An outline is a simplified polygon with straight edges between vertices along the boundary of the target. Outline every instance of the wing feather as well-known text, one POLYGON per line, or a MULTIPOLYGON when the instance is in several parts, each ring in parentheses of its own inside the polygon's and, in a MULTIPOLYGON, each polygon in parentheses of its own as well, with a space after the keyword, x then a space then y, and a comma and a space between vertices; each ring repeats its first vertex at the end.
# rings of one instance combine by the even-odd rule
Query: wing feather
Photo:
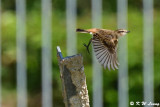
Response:
POLYGON ((117 60, 117 48, 116 50, 117 47, 114 48, 115 52, 110 52, 110 51, 107 46, 102 43, 99 39, 93 39, 92 41, 94 50, 96 57, 100 64, 104 66, 105 70, 106 68, 106 67, 110 70, 111 69, 116 70, 114 69, 118 69, 119 62, 117 60))
POLYGON ((98 59, 100 63, 103 59, 104 59, 106 54, 106 50, 104 50, 103 54, 100 56, 99 54, 100 57, 98 59))
POLYGON ((104 64, 104 68, 106 69, 108 63, 109 57, 110 55, 108 53, 106 60, 104 64))
POLYGON ((116 63, 116 55, 114 55, 114 66, 117 70, 118 68, 118 67, 116 63))
POLYGON ((115 63, 113 62, 114 60, 114 55, 111 55, 112 60, 111 61, 111 66, 114 71, 115 69, 113 65, 115 63))
POLYGON ((110 68, 111 60, 111 55, 109 55, 108 63, 106 64, 108 64, 108 68, 110 72, 110 68))
POLYGON ((102 52, 104 51, 104 49, 100 49, 95 51, 96 55, 97 55, 102 52))
POLYGON ((102 52, 101 52, 96 55, 97 59, 98 59, 103 56, 104 53, 105 55, 106 50, 102 50, 102 52))
POLYGON ((104 57, 100 63, 101 65, 105 65, 104 64, 107 58, 108 54, 107 52, 104 57))
POLYGON ((105 49, 102 47, 100 48, 94 48, 95 53, 96 52, 100 50, 101 50, 105 49))

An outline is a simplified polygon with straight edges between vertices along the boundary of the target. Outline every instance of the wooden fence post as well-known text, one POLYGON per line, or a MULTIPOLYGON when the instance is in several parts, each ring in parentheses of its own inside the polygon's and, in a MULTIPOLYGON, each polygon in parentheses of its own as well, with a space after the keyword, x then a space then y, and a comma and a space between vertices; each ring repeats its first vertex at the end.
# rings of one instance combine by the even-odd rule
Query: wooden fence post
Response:
POLYGON ((60 71, 60 76, 62 83, 62 94, 64 99, 65 107, 90 107, 89 103, 89 99, 87 87, 86 82, 86 77, 84 72, 83 59, 82 55, 80 54, 68 57, 63 58, 61 51, 59 46, 57 46, 57 55, 60 71))

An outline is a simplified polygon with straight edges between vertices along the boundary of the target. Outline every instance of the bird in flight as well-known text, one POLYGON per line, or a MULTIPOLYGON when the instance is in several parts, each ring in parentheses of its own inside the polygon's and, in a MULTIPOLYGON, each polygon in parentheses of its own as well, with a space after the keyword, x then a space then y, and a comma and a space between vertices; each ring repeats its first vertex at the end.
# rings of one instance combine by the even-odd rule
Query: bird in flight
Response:
POLYGON ((102 29, 92 28, 94 29, 86 29, 88 30, 80 29, 76 29, 76 32, 84 33, 88 33, 94 36, 89 40, 89 41, 88 45, 84 44, 84 45, 87 49, 88 53, 90 53, 89 50, 90 43, 92 42, 94 51, 97 59, 98 59, 99 63, 104 66, 104 68, 108 67, 109 71, 112 67, 113 70, 118 69, 119 64, 120 65, 117 58, 117 49, 118 41, 119 37, 121 37, 125 35, 130 32, 130 31, 123 29, 112 30, 102 29))

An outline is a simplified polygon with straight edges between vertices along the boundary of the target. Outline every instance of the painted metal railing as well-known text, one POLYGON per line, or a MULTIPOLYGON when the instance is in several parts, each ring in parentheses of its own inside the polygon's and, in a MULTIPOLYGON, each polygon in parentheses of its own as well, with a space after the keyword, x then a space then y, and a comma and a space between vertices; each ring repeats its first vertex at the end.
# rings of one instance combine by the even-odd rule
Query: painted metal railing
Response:
MULTIPOLYGON (((144 101, 149 102, 154 102, 154 85, 153 81, 154 75, 153 76, 154 72, 153 53, 153 0, 143 0, 143 72, 144 88, 143 87, 144 95, 144 101)), ((149 106, 145 105, 145 107, 147 107, 149 106)), ((150 106, 149 107, 154 107, 152 106, 154 105, 150 106)))
POLYGON ((26 1, 24 0, 16 0, 16 35, 17 51, 17 57, 16 55, 17 61, 17 107, 27 107, 27 83, 26 66, 26 1))
MULTIPOLYGON (((125 37, 120 38, 119 43, 119 63, 120 63, 118 75, 118 103, 119 107, 128 107, 128 100, 129 102, 128 97, 128 49, 127 36, 123 36, 125 37)), ((117 0, 117 24, 118 28, 128 29, 127 28, 127 23, 128 21, 127 17, 128 1, 126 0, 117 0)))
POLYGON ((42 62, 41 60, 42 64, 42 106, 45 107, 52 107, 52 1, 50 0, 41 0, 41 7, 42 11, 41 9, 42 14, 41 12, 42 18, 42 38, 41 36, 42 40, 42 62))
MULTIPOLYGON (((103 107, 103 74, 102 67, 97 60, 93 51, 92 49, 92 69, 93 67, 92 73, 93 71, 92 75, 93 91, 92 93, 93 95, 93 107, 103 107)), ((92 27, 95 28, 102 28, 102 0, 94 0, 90 1, 93 3, 91 3, 92 9, 91 8, 92 13, 92 27)))

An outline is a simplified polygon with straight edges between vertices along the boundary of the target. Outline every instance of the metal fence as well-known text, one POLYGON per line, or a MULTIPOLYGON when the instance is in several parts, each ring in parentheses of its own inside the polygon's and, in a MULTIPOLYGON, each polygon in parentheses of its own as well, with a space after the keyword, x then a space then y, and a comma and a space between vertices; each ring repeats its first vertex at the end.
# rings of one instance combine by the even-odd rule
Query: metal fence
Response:
MULTIPOLYGON (((50 107, 53 105, 52 98, 52 87, 52 60, 51 45, 52 47, 51 39, 52 25, 51 27, 52 17, 52 0, 41 0, 42 16, 42 107, 50 107)), ((17 107, 27 107, 27 89, 26 66, 26 0, 16 0, 16 10, 17 26, 16 34, 17 40, 16 38, 17 46, 17 107)), ((143 29, 144 33, 143 32, 144 45, 143 43, 144 48, 143 67, 144 89, 144 100, 150 102, 154 102, 153 85, 153 28, 153 0, 143 0, 143 20, 144 25, 143 29)), ((119 60, 121 65, 118 74, 118 107, 129 107, 128 82, 128 63, 127 36, 126 38, 121 39, 119 45, 120 50, 119 56, 119 60)), ((77 0, 66 0, 66 10, 67 14, 66 18, 67 22, 67 54, 72 55, 77 53, 77 40, 75 31, 76 25, 76 17, 77 15, 76 10, 77 0)), ((93 99, 93 107, 103 107, 103 85, 102 69, 96 60, 93 53, 93 99)), ((127 28, 127 16, 128 0, 117 0, 117 22, 118 28, 127 28)), ((91 3, 92 9, 92 27, 102 28, 102 21, 102 0, 92 0, 92 5, 91 3)), ((0 57, 1 55, 1 2, 0 0, 0 57)), ((2 74, 1 56, 0 58, 0 105, 1 103, 1 72, 2 74)))

